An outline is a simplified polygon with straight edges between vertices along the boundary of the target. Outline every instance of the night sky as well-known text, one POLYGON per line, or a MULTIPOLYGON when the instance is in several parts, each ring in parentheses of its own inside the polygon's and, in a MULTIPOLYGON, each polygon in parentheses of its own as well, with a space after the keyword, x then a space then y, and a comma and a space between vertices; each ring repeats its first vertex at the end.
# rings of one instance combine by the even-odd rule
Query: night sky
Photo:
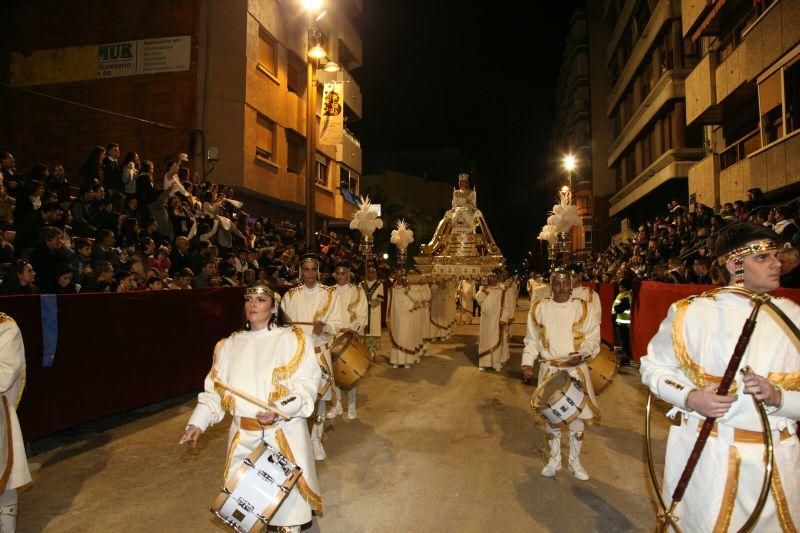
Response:
POLYGON ((535 239, 556 196, 553 181, 560 149, 551 145, 551 130, 557 78, 571 14, 585 2, 574 1, 513 3, 509 2, 437 0, 364 0, 364 12, 357 21, 364 41, 364 65, 354 72, 364 95, 364 119, 353 126, 367 154, 406 149, 459 148, 476 162, 479 205, 503 251, 511 260, 520 259, 531 247, 539 248, 535 239))

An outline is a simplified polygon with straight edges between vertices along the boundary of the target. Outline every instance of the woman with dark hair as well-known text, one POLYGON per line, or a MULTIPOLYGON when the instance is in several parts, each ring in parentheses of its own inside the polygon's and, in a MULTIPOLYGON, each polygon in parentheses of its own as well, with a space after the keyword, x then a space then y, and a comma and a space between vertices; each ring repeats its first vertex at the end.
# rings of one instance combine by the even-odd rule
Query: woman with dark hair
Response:
POLYGON ((22 191, 18 196, 14 213, 14 217, 18 224, 23 223, 27 224, 30 223, 29 217, 32 213, 41 209, 42 203, 42 196, 44 192, 44 188, 39 180, 33 180, 24 183, 22 187, 22 191))
POLYGON ((53 192, 57 195, 57 201, 63 206, 71 201, 70 188, 70 184, 67 178, 63 165, 59 163, 54 164, 51 172, 46 181, 46 189, 53 192))
POLYGON ((27 261, 19 260, 12 263, 3 278, 3 282, 0 286, 0 293, 11 295, 19 295, 36 294, 40 292, 34 283, 36 273, 31 265, 27 261))
POLYGON ((103 168, 102 166, 106 156, 106 150, 101 146, 95 146, 90 152, 85 161, 80 167, 79 172, 84 179, 85 184, 91 185, 94 179, 102 183, 103 179, 103 168))
POLYGON ((121 179, 124 193, 128 197, 136 195, 137 177, 139 175, 141 165, 139 155, 135 152, 129 152, 125 157, 122 164, 122 174, 121 179))
POLYGON ((219 342, 215 348, 212 367, 205 381, 205 391, 199 395, 197 405, 179 441, 194 446, 202 433, 211 425, 222 421, 227 410, 234 416, 229 434, 229 441, 224 480, 229 482, 252 453, 264 442, 302 469, 301 477, 269 520, 270 525, 291 533, 300 533, 300 525, 311 521, 313 510, 321 514, 322 505, 312 449, 306 419, 313 414, 321 376, 312 341, 298 328, 285 327, 286 322, 280 311, 280 296, 264 284, 246 289, 244 307, 246 322, 245 329, 219 342), (255 398, 262 398, 271 407, 280 411, 280 415, 232 393, 233 388, 255 398))
POLYGON ((51 292, 54 294, 74 294, 78 292, 78 290, 74 281, 74 271, 70 265, 62 263, 55 266, 51 271, 52 278, 50 282, 51 292))
POLYGON ((140 216, 146 216, 149 214, 147 206, 158 197, 158 193, 155 189, 153 181, 154 169, 154 165, 150 160, 145 160, 141 165, 141 169, 136 179, 135 195, 138 201, 140 216))

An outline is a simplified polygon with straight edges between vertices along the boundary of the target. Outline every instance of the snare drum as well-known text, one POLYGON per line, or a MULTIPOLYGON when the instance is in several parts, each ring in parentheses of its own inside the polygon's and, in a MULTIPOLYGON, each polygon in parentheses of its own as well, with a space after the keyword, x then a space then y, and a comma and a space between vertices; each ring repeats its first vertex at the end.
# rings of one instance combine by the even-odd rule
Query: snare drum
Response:
POLYGON ((221 520, 238 532, 257 533, 263 531, 301 475, 302 470, 279 452, 263 441, 244 462, 226 485, 222 488, 211 509, 221 520))
POLYGON ((609 350, 602 346, 599 353, 587 362, 590 378, 595 396, 597 396, 607 388, 613 381, 617 373, 619 366, 619 358, 614 352, 609 350))
POLYGON ((582 382, 571 376, 565 371, 561 371, 554 374, 536 389, 531 400, 532 407, 546 422, 553 426, 557 426, 563 423, 569 423, 578 417, 587 399, 582 382))
POLYGON ((336 338, 331 347, 331 354, 334 378, 337 386, 343 390, 349 390, 355 387, 367 374, 374 362, 374 356, 362 342, 359 335, 353 331, 346 331, 336 338))

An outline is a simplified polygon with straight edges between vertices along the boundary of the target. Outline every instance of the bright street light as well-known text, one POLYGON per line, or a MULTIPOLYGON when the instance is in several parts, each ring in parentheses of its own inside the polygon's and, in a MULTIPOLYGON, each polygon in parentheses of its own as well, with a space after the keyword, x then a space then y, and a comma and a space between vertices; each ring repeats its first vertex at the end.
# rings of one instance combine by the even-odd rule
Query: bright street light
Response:
POLYGON ((322 4, 322 0, 303 0, 303 5, 306 10, 312 11, 316 11, 321 8, 322 4))
POLYGON ((570 154, 564 157, 563 164, 565 169, 570 172, 576 169, 576 157, 570 154))

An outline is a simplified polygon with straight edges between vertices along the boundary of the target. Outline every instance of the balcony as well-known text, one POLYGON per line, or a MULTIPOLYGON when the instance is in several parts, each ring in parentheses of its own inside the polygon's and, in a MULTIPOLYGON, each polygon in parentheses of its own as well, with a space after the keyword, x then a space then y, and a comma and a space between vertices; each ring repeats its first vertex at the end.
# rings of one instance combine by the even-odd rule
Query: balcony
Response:
POLYGON ((697 149, 683 148, 685 149, 672 149, 667 151, 634 179, 614 195, 610 200, 609 216, 614 216, 661 185, 673 179, 686 178, 691 167, 695 164, 695 160, 701 155, 701 151, 697 149))
POLYGON ((688 174, 688 188, 690 196, 694 194, 696 203, 712 207, 719 205, 720 198, 719 183, 719 156, 716 154, 711 154, 690 168, 688 174))
POLYGON ((800 182, 800 134, 790 134, 790 135, 762 149, 755 152, 724 169, 720 170, 719 177, 720 203, 730 202, 746 198, 746 190, 757 187, 767 192, 800 182))
POLYGON ((686 37, 696 29, 705 18, 714 4, 716 0, 682 0, 681 5, 681 9, 683 36, 686 37))
POLYGON ((359 141, 352 134, 345 130, 343 143, 336 146, 336 154, 335 159, 339 162, 360 174, 362 170, 362 149, 359 141))
POLYGON ((687 124, 719 124, 724 116, 736 111, 745 102, 756 97, 756 80, 761 73, 791 49, 800 39, 800 3, 796 0, 783 0, 773 4, 760 16, 741 30, 734 31, 732 36, 720 50, 708 53, 687 78, 686 84, 687 102, 687 124))
POLYGON ((673 100, 684 98, 684 79, 673 71, 668 69, 656 83, 646 98, 639 106, 609 149, 608 167, 612 167, 629 147, 633 143, 648 124, 653 121, 659 111, 668 103, 673 100))

